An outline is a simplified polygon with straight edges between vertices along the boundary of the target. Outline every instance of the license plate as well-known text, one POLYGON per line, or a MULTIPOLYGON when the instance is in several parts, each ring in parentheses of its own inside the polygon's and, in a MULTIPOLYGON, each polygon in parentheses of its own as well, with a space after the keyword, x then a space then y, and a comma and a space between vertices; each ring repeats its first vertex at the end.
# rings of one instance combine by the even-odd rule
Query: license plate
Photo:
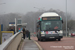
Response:
POLYGON ((48 31, 48 34, 56 34, 55 31, 48 31))
POLYGON ((49 37, 52 38, 56 38, 54 37, 49 37))

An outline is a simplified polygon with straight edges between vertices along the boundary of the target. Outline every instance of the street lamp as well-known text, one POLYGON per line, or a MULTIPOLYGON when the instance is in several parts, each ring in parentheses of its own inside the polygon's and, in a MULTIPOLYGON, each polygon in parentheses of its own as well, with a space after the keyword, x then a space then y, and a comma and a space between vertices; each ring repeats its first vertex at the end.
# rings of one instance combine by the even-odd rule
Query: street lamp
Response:
POLYGON ((66 38, 67 36, 67 0, 66 1, 66 38))
POLYGON ((44 8, 46 7, 41 8, 33 7, 39 10, 40 11, 44 11, 44 8))
POLYGON ((40 12, 40 8, 34 7, 34 8, 39 10, 40 12))
MULTIPOLYGON (((0 5, 7 4, 5 3, 0 3, 0 5)), ((1 18, 1 25, 2 23, 2 16, 1 18)))
POLYGON ((0 3, 0 5, 7 4, 5 3, 0 3))

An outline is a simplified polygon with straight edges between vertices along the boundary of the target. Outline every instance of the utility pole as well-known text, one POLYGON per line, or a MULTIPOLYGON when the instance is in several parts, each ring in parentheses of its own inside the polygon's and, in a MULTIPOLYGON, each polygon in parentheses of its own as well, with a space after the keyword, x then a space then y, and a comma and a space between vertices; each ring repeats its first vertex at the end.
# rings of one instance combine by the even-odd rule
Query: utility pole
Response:
MULTIPOLYGON (((7 4, 5 3, 0 3, 0 5, 7 4)), ((2 23, 2 16, 1 18, 1 25, 2 23)))
POLYGON ((67 0, 66 1, 66 38, 67 36, 67 0))
POLYGON ((34 18, 34 33, 35 31, 35 16, 34 18))
POLYGON ((16 17, 15 20, 15 33, 17 32, 16 29, 17 31, 16 26, 16 17))

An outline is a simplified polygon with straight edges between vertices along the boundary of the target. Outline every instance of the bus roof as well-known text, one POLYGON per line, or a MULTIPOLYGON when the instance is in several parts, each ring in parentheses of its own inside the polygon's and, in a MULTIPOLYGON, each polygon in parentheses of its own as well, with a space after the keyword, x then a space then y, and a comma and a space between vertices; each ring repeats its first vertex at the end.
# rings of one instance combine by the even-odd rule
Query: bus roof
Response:
POLYGON ((47 13, 43 13, 40 17, 39 15, 38 21, 42 21, 42 17, 60 17, 61 21, 62 19, 63 18, 56 13, 54 12, 45 12, 47 13))
POLYGON ((43 13, 40 17, 40 18, 43 17, 49 17, 52 16, 50 17, 55 16, 59 16, 57 13, 53 12, 46 12, 48 13, 43 13))

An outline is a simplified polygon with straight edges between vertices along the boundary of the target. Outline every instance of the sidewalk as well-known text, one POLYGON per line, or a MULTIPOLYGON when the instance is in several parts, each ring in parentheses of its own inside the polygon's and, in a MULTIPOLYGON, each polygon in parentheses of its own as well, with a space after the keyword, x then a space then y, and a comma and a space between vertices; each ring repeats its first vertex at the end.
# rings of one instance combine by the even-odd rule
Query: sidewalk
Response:
POLYGON ((24 41, 25 43, 23 47, 23 50, 39 50, 38 46, 32 41, 34 40, 30 40, 26 38, 24 41))

